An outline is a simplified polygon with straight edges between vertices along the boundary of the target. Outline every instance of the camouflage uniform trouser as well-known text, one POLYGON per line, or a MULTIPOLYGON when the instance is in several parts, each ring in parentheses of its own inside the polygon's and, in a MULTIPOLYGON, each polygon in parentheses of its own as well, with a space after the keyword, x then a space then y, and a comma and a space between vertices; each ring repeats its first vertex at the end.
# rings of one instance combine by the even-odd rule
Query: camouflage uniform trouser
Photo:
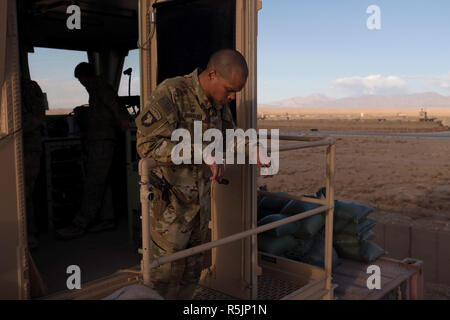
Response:
POLYGON ((25 183, 26 209, 27 225, 28 233, 36 235, 37 231, 33 201, 33 194, 35 187, 36 180, 39 174, 40 170, 40 165, 41 151, 25 151, 24 154, 25 183))
MULTIPOLYGON (((210 185, 209 181, 199 181, 198 185, 194 187, 198 192, 198 200, 191 203, 184 203, 170 190, 169 202, 165 203, 157 194, 152 203, 150 217, 151 239, 150 255, 152 260, 170 254, 211 241, 211 233, 208 227, 211 213, 210 185), (194 216, 186 217, 186 213, 196 212, 194 216)), ((156 267, 151 269, 150 277, 155 290, 166 299, 192 299, 203 269, 210 266, 211 256, 211 250, 156 267)))
POLYGON ((92 141, 88 141, 87 149, 88 155, 86 170, 86 179, 84 185, 83 197, 80 210, 73 221, 74 224, 84 228, 97 220, 105 221, 114 219, 114 210, 112 200, 112 190, 109 176, 113 160, 116 143, 114 140, 96 140, 92 141))

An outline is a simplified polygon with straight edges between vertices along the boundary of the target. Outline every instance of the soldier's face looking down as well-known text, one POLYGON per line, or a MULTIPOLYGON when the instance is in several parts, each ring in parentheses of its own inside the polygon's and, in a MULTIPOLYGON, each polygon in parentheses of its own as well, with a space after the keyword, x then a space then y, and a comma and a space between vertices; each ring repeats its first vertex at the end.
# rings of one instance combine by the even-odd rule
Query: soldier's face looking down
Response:
POLYGON ((242 90, 244 86, 247 79, 241 72, 232 72, 228 79, 222 76, 214 70, 210 70, 208 73, 209 90, 206 91, 207 96, 217 104, 222 105, 227 104, 236 99, 236 93, 242 90))

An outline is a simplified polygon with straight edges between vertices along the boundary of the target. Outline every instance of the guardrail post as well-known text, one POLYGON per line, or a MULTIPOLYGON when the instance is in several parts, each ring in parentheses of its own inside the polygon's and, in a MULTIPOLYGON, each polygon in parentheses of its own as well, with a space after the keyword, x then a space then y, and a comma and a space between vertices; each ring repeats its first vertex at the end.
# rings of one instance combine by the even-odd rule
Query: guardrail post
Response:
POLYGON ((332 273, 332 260, 333 238, 333 223, 334 201, 334 184, 335 162, 335 146, 336 145, 332 144, 327 147, 326 160, 326 196, 327 204, 330 208, 326 211, 325 228, 325 261, 324 265, 327 278, 326 281, 326 285, 325 289, 329 291, 328 292, 325 297, 330 300, 334 299, 333 298, 333 293, 331 289, 332 273))

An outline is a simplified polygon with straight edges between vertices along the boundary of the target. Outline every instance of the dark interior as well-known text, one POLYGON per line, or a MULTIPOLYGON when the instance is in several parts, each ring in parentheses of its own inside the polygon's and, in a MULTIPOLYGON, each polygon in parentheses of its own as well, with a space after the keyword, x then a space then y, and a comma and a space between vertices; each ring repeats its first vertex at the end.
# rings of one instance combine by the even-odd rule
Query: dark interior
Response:
MULTIPOLYGON (((32 255, 50 294, 66 290, 66 268, 70 265, 79 265, 82 271, 82 284, 112 274, 118 270, 139 265, 141 257, 137 251, 141 245, 140 234, 139 203, 135 130, 131 130, 131 136, 122 136, 119 149, 114 162, 114 183, 113 196, 115 203, 115 213, 118 225, 115 230, 97 234, 89 234, 82 238, 68 241, 56 241, 51 227, 61 227, 70 222, 79 205, 82 189, 81 171, 83 154, 83 137, 69 137, 67 121, 64 117, 47 116, 48 131, 44 141, 53 144, 61 142, 70 147, 53 150, 52 159, 59 160, 49 166, 54 172, 71 173, 61 180, 68 182, 60 184, 48 173, 49 161, 44 152, 41 161, 41 173, 35 189, 35 207, 40 208, 36 214, 39 228, 39 246, 32 255), (60 205, 60 212, 54 207, 50 217, 49 205, 60 205), (131 204, 134 214, 130 217, 128 208, 131 204), (133 236, 130 235, 130 218, 133 226, 133 236), (48 187, 53 196, 52 202, 48 197, 48 187), (66 188, 61 194, 60 188, 66 188), (127 150, 131 156, 126 157, 127 150)), ((37 47, 87 51, 90 62, 95 63, 100 73, 117 87, 123 72, 123 60, 128 51, 137 48, 138 32, 138 21, 137 0, 112 0, 76 1, 82 12, 81 30, 67 30, 66 23, 68 16, 66 9, 73 1, 30 0, 18 2, 20 48, 22 57, 37 47)), ((157 3, 158 75, 159 82, 165 78, 190 73, 197 67, 205 67, 210 53, 223 48, 233 48, 235 43, 235 2, 231 0, 182 0, 157 3)), ((122 98, 131 106, 138 107, 138 97, 122 98)), ((22 58, 21 66, 22 72, 28 72, 28 61, 22 58)), ((79 113, 78 121, 83 118, 83 109, 76 109, 73 114, 79 113)))
POLYGON ((98 50, 106 48, 116 48, 127 49, 136 48, 138 37, 138 1, 132 0, 99 0, 91 1, 81 0, 75 1, 33 0, 18 1, 21 18, 20 26, 26 42, 30 45, 37 47, 42 47, 77 50, 98 50), (66 22, 69 15, 65 12, 70 4, 77 4, 81 10, 81 30, 69 30, 66 26, 66 22))
MULTIPOLYGON (((157 78, 159 83, 168 78, 191 73, 196 67, 205 68, 211 54, 221 49, 235 48, 235 16, 236 4, 234 0, 211 1, 207 0, 171 0, 173 1, 158 2, 154 5, 156 13, 158 52, 158 73, 157 78)), ((236 121, 236 105, 234 100, 230 107, 236 121)))

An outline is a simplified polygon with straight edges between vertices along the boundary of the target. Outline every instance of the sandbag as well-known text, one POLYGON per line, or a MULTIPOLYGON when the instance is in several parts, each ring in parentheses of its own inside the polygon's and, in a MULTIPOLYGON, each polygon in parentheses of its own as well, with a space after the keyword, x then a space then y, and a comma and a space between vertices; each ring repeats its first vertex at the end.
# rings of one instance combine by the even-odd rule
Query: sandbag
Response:
POLYGON ((374 261, 386 252, 377 245, 369 241, 364 241, 360 245, 352 246, 354 245, 344 246, 336 246, 336 249, 340 257, 369 263, 374 261))
POLYGON ((352 202, 335 201, 334 218, 338 220, 345 220, 351 222, 357 223, 358 224, 364 220, 372 211, 373 213, 373 208, 360 204, 352 202))
POLYGON ((276 237, 269 234, 264 233, 258 235, 258 250, 264 252, 274 255, 279 256, 283 256, 283 253, 294 248, 297 244, 296 239, 292 235, 288 235, 280 237, 276 237))
POLYGON ((336 245, 344 245, 342 246, 350 245, 354 245, 352 246, 358 245, 363 241, 367 241, 372 240, 376 237, 375 233, 369 230, 361 235, 362 236, 343 234, 334 234, 333 239, 333 244, 336 245))
POLYGON ((316 239, 310 239, 304 240, 300 239, 296 239, 297 243, 296 247, 295 247, 291 250, 286 251, 284 254, 285 257, 292 260, 301 261, 301 260, 311 249, 314 244, 315 240, 316 239))
MULTIPOLYGON (((300 220, 300 226, 294 234, 295 237, 299 239, 310 239, 314 237, 323 227, 325 223, 324 213, 320 213, 322 214, 317 214, 304 219, 300 220)), ((304 212, 320 207, 320 205, 301 201, 296 200, 292 200, 285 206, 281 212, 281 214, 289 216, 304 212)))
POLYGON ((362 222, 359 224, 352 222, 348 224, 338 232, 339 231, 335 231, 336 234, 347 234, 351 235, 360 236, 370 230, 375 226, 376 222, 376 220, 367 218, 362 222))
MULTIPOLYGON (((274 213, 281 213, 282 209, 292 200, 277 197, 275 196, 262 196, 264 197, 260 200, 258 208, 274 213)), ((287 193, 283 192, 273 192, 277 194, 288 195, 287 193)))
MULTIPOLYGON (((278 237, 292 234, 296 232, 299 228, 300 226, 300 221, 295 221, 264 232, 264 234, 269 234, 278 237)), ((287 218, 287 216, 282 214, 272 214, 265 217, 258 221, 258 226, 263 225, 281 220, 287 218)))
MULTIPOLYGON (((325 239, 324 234, 325 233, 321 232, 316 235, 314 243, 311 249, 304 255, 300 261, 323 268, 324 268, 325 250, 325 239)), ((332 267, 333 269, 338 266, 340 262, 338 254, 334 248, 332 248, 332 267)))
POLYGON ((257 213, 257 217, 258 221, 270 215, 274 214, 274 212, 269 211, 261 209, 258 209, 257 213))

